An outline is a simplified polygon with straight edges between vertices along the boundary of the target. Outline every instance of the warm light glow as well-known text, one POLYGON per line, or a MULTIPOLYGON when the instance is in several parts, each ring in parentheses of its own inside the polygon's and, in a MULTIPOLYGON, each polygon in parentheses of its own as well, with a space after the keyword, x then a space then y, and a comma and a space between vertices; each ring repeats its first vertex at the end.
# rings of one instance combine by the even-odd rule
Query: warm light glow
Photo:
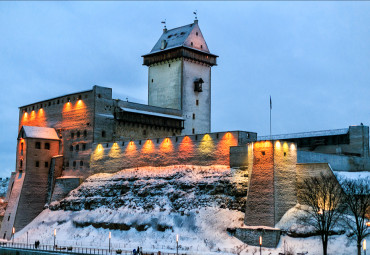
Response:
POLYGON ((190 137, 189 136, 185 136, 182 140, 178 147, 179 153, 179 157, 183 158, 187 158, 191 156, 193 154, 194 150, 194 145, 190 137))
POLYGON ((147 140, 144 144, 142 148, 142 153, 151 153, 155 152, 155 147, 154 143, 150 140, 147 140))
POLYGON ((260 236, 259 239, 259 244, 261 247, 262 243, 262 236, 260 236))
POLYGON ((119 158, 121 155, 122 154, 120 146, 119 147, 118 143, 114 142, 110 150, 108 156, 109 154, 109 157, 115 158, 119 158))
POLYGON ((13 226, 12 230, 12 233, 15 234, 15 228, 13 226))
POLYGON ((137 149, 136 144, 132 141, 131 140, 126 148, 125 153, 129 155, 130 156, 132 156, 137 153, 137 149))
POLYGON ((109 239, 111 239, 111 232, 109 232, 109 239))
POLYGON ((229 164, 230 147, 233 146, 237 146, 238 144, 238 142, 236 138, 232 133, 229 132, 225 134, 218 143, 217 146, 217 150, 215 153, 215 155, 225 158, 225 160, 224 164, 229 164))
POLYGON ((365 226, 370 227, 370 221, 365 224, 367 225, 365 226))
POLYGON ((84 100, 79 99, 81 100, 78 100, 75 107, 77 108, 75 109, 79 109, 87 107, 86 106, 84 102, 82 101, 84 100))
POLYGON ((56 236, 56 229, 54 229, 54 236, 56 236))
POLYGON ((260 141, 258 142, 254 142, 254 147, 257 149, 261 148, 265 148, 272 147, 272 142, 270 141, 260 141))
POLYGON ((103 158, 104 152, 103 146, 100 144, 98 144, 92 156, 93 160, 99 160, 103 158))
POLYGON ((291 150, 295 150, 296 148, 295 144, 291 144, 290 148, 291 150))
POLYGON ((287 151, 288 149, 288 144, 289 143, 285 142, 284 141, 283 146, 284 151, 287 151))
POLYGON ((363 242, 363 250, 366 251, 366 238, 363 242))
POLYGON ((177 233, 176 238, 176 242, 180 241, 179 240, 179 235, 177 233))
POLYGON ((275 145, 276 147, 276 148, 280 149, 281 145, 280 141, 276 141, 275 145))
POLYGON ((172 141, 168 138, 166 138, 160 145, 160 152, 163 152, 168 153, 173 151, 173 146, 172 141))
POLYGON ((213 139, 207 134, 205 135, 204 135, 199 145, 199 149, 198 149, 201 154, 210 154, 215 151, 215 147, 213 139))

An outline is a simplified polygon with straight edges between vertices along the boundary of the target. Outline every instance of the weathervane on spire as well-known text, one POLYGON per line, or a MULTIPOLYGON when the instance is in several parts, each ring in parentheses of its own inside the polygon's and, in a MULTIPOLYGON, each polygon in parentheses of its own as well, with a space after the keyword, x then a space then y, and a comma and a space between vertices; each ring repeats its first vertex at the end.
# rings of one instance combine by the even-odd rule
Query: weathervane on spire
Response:
POLYGON ((193 13, 195 16, 195 20, 199 19, 197 17, 197 11, 196 9, 193 13))
POLYGON ((165 20, 160 22, 163 24, 164 24, 164 29, 168 29, 166 27, 166 18, 165 20))

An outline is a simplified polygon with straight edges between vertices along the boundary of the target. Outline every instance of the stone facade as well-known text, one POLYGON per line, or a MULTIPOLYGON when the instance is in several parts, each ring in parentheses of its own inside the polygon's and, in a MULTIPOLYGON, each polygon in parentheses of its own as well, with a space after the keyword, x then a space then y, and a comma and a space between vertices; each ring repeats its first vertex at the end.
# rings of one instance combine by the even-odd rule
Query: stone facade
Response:
POLYGON ((275 225, 289 209, 295 205, 297 201, 296 194, 296 165, 297 159, 296 144, 277 141, 261 141, 250 144, 248 150, 251 160, 248 168, 249 170, 250 180, 247 201, 245 224, 249 226, 262 226, 275 227, 275 225))
POLYGON ((230 147, 245 144, 255 140, 255 133, 251 133, 239 131, 234 131, 230 132, 225 132, 163 138, 128 141, 109 143, 101 143, 96 145, 91 156, 91 170, 90 174, 102 172, 115 172, 126 168, 130 168, 146 166, 160 166, 188 164, 199 165, 229 165, 230 159, 230 147))

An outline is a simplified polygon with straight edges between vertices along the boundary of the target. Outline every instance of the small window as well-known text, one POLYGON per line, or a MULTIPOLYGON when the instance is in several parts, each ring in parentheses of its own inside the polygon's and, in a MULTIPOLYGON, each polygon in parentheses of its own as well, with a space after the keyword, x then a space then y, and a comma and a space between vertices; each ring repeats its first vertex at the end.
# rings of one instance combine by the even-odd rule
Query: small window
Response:
POLYGON ((195 119, 195 114, 194 112, 192 118, 195 119))
POLYGON ((39 167, 39 161, 36 161, 35 163, 35 167, 39 167))
POLYGON ((60 102, 58 98, 57 103, 58 105, 60 102))
POLYGON ((23 155, 24 147, 24 143, 22 141, 21 146, 21 155, 23 155))
POLYGON ((143 135, 146 136, 147 135, 147 131, 145 130, 143 130, 143 135))
POLYGON ((74 136, 74 132, 71 132, 71 137, 73 140, 74 136))
POLYGON ((8 217, 8 222, 10 220, 11 214, 9 214, 8 217))
POLYGON ((284 156, 286 156, 286 152, 284 152, 284 156))
POLYGON ((80 136, 80 131, 77 131, 77 138, 81 137, 80 136))
POLYGON ((151 81, 153 84, 154 80, 154 79, 152 79, 151 81))
POLYGON ((36 142, 35 145, 36 150, 37 149, 41 149, 41 143, 40 142, 36 142))
POLYGON ((203 48, 202 44, 201 46, 201 50, 203 48))
POLYGON ((79 145, 77 143, 76 148, 76 149, 74 150, 79 151, 79 145))
POLYGON ((171 67, 171 64, 169 64, 169 67, 171 67))
POLYGON ((50 143, 46 143, 45 142, 44 147, 46 150, 50 150, 50 143))
POLYGON ((199 100, 196 100, 196 106, 200 105, 199 104, 199 100))
POLYGON ((20 160, 20 169, 22 169, 23 165, 23 160, 20 160))
POLYGON ((66 167, 69 167, 70 163, 69 165, 69 161, 66 162, 66 167))
POLYGON ((198 32, 196 32, 196 36, 198 36, 198 32))
POLYGON ((48 102, 48 106, 51 106, 51 102, 48 102))
POLYGON ((106 137, 106 132, 104 131, 102 131, 102 137, 106 137))
POLYGON ((73 167, 76 167, 76 161, 73 161, 73 167))
POLYGON ((193 46, 193 42, 191 42, 191 46, 193 46))
POLYGON ((85 137, 87 137, 87 130, 84 130, 83 135, 85 137))
POLYGON ((85 151, 86 149, 86 144, 82 144, 82 150, 85 151))
POLYGON ((264 156, 265 155, 265 151, 262 151, 262 155, 264 156))
POLYGON ((122 142, 122 146, 126 145, 124 144, 126 143, 122 142))
POLYGON ((83 161, 80 161, 80 165, 82 168, 83 164, 83 161))
POLYGON ((73 151, 73 146, 71 144, 70 149, 70 151, 73 151))
POLYGON ((108 142, 106 145, 106 148, 110 147, 109 146, 108 142))
POLYGON ((98 94, 98 98, 101 98, 101 94, 98 94))
POLYGON ((139 145, 141 145, 141 140, 139 140, 139 145))
POLYGON ((49 162, 45 162, 45 168, 48 168, 49 167, 49 163, 48 165, 49 162))
POLYGON ((193 127, 192 132, 192 134, 195 134, 195 129, 193 127))

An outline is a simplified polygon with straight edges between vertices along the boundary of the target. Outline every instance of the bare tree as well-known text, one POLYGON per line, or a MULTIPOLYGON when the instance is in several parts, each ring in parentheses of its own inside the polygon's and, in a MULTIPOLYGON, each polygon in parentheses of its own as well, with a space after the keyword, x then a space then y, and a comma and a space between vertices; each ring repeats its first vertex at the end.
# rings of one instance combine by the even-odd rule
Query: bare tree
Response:
POLYGON ((364 238, 370 235, 370 231, 366 224, 367 216, 370 216, 370 178, 356 180, 344 179, 341 182, 345 194, 344 197, 344 202, 346 206, 346 212, 349 216, 344 217, 346 223, 351 232, 355 238, 357 243, 357 254, 361 255, 361 243, 364 238))
POLYGON ((320 235, 321 237, 323 249, 323 254, 327 255, 327 249, 329 236, 333 231, 336 224, 341 217, 342 216, 343 208, 342 204, 343 192, 340 185, 334 176, 330 176, 322 174, 317 177, 312 177, 305 180, 302 184, 300 188, 299 196, 302 204, 308 205, 310 207, 306 211, 308 215, 306 222, 313 226, 320 235))

